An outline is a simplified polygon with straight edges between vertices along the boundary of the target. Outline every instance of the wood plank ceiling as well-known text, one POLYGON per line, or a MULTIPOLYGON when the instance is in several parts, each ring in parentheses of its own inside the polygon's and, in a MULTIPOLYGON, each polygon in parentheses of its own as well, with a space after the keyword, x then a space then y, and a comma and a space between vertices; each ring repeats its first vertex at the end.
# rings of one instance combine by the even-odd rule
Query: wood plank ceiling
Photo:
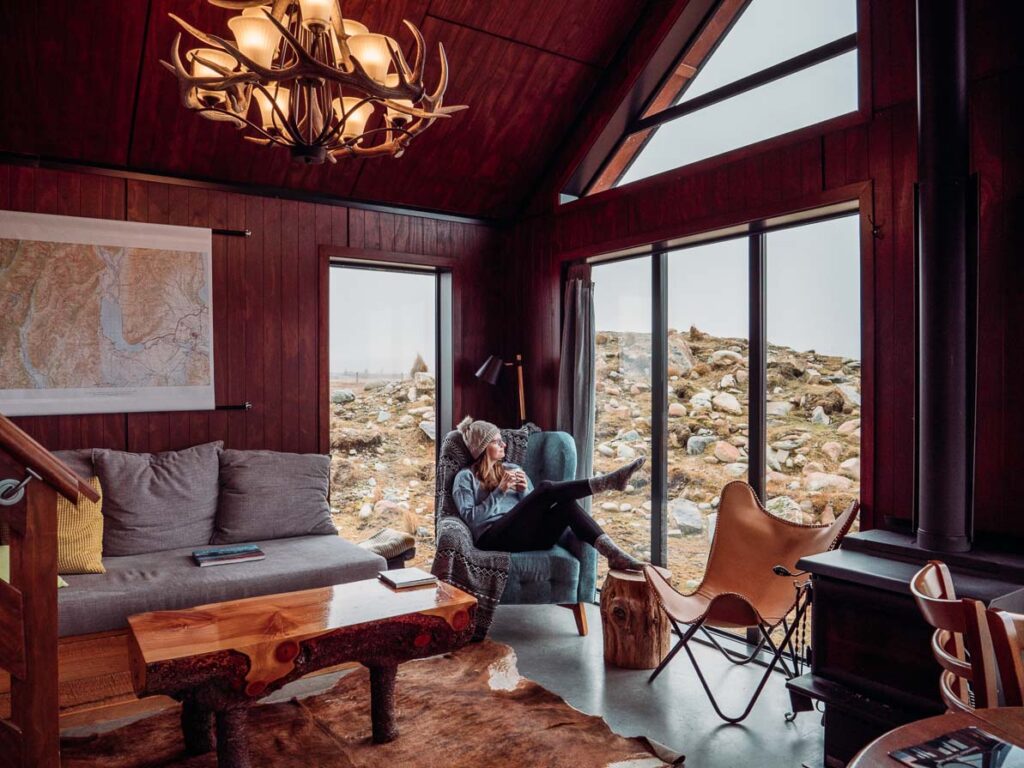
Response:
POLYGON ((345 14, 406 43, 410 38, 400 21, 405 17, 421 28, 432 51, 427 70, 428 87, 437 77, 436 42, 443 41, 452 67, 446 103, 471 105, 469 110, 448 121, 440 121, 416 140, 402 159, 341 160, 337 165, 305 166, 293 164, 285 150, 262 148, 245 141, 231 126, 205 120, 180 106, 177 81, 158 64, 168 56, 177 27, 167 15, 171 10, 202 29, 227 36, 226 19, 233 14, 201 0, 35 0, 0 4, 2 88, 0 92, 0 151, 180 176, 307 191, 314 194, 438 210, 472 216, 506 218, 517 213, 575 123, 594 88, 651 0, 560 0, 555 4, 524 0, 345 0, 345 14))

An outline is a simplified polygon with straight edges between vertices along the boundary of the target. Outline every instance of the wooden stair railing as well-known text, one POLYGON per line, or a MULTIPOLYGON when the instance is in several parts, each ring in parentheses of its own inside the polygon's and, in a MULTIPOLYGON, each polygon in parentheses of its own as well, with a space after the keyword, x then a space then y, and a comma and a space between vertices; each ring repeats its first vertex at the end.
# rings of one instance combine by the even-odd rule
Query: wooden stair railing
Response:
POLYGON ((11 677, 11 720, 0 719, 0 766, 15 768, 60 768, 57 645, 58 628, 56 503, 58 493, 75 503, 80 495, 98 501, 96 492, 50 452, 5 417, 0 414, 0 479, 12 478, 24 484, 21 489, 5 487, 0 496, 0 522, 7 524, 10 536, 10 584, 0 581, 0 665, 11 677))

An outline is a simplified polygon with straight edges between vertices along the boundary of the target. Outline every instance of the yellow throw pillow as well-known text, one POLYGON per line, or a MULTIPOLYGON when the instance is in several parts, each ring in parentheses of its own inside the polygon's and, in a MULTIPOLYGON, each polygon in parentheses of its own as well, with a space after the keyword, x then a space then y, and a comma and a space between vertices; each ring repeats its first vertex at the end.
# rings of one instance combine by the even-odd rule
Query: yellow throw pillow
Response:
MULTIPOLYGON (((10 556, 9 545, 0 545, 0 581, 10 582, 10 556)), ((57 580, 57 584, 58 588, 68 587, 67 582, 58 575, 57 580)))
POLYGON ((89 479, 89 485, 101 495, 100 501, 93 502, 83 496, 77 505, 58 495, 57 503, 58 574, 71 574, 106 573, 102 561, 103 526, 102 503, 102 491, 97 476, 89 479))

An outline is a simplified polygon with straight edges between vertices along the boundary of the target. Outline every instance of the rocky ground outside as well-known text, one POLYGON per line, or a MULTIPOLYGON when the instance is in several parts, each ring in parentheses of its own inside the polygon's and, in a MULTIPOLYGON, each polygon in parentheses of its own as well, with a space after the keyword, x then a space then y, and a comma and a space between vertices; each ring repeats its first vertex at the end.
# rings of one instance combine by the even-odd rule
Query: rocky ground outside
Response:
POLYGON ((417 370, 407 376, 359 382, 344 380, 331 380, 331 434, 330 443, 332 459, 330 504, 334 521, 342 536, 351 542, 361 542, 384 527, 408 531, 416 537, 416 559, 410 563, 428 569, 433 558, 435 441, 434 376, 422 370, 417 370))
MULTIPOLYGON (((406 376, 366 382, 331 381, 332 514, 343 537, 358 543, 385 527, 404 529, 416 537, 417 558, 412 563, 428 569, 433 556, 434 463, 434 378, 419 364, 406 376)), ((670 567, 678 587, 693 587, 703 574, 721 488, 731 480, 747 478, 747 340, 712 337, 693 328, 669 333, 669 430, 667 519, 670 567)), ((859 494, 860 412, 860 366, 858 361, 768 344, 768 509, 782 517, 806 523, 828 522, 859 494)), ((595 471, 606 472, 639 455, 650 456, 650 334, 598 332, 595 471)), ((593 500, 593 515, 612 536, 643 559, 650 559, 650 466, 644 466, 624 492, 603 494, 593 500)))
MULTIPOLYGON (((748 458, 747 340, 714 337, 692 328, 688 331, 669 330, 668 506, 667 513, 669 565, 679 588, 693 588, 703 574, 721 488, 731 480, 746 479, 748 458)), ((767 495, 769 511, 788 519, 806 523, 827 522, 859 495, 860 397, 860 362, 769 344, 768 363, 767 495)), ((603 473, 639 455, 649 456, 651 446, 650 335, 602 331, 597 334, 596 376, 597 380, 595 470, 603 473)), ((624 493, 607 493, 594 500, 593 514, 609 533, 643 559, 650 559, 650 467, 644 466, 624 493)))

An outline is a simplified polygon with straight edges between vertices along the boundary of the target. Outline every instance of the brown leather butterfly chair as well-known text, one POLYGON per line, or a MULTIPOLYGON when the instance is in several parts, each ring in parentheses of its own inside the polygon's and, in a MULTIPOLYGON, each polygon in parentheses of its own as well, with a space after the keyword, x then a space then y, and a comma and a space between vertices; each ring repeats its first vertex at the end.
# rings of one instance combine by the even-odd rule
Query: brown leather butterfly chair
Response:
POLYGON ((931 642, 932 652, 942 669, 939 682, 940 692, 949 712, 972 712, 975 708, 998 707, 995 661, 984 604, 972 599, 957 599, 948 567, 940 561, 929 561, 911 580, 910 589, 926 622, 936 629, 931 642))
POLYGON ((986 615, 995 655, 1003 697, 1002 706, 1019 707, 1024 706, 1024 646, 1024 615, 1009 613, 1003 611, 988 609, 986 615))
POLYGON ((810 592, 808 575, 797 571, 796 564, 801 558, 834 549, 849 529, 860 506, 854 501, 831 525, 806 525, 790 522, 774 516, 761 506, 752 488, 744 482, 735 481, 726 485, 721 494, 716 527, 703 580, 692 594, 682 594, 675 590, 664 575, 650 565, 644 569, 645 575, 680 640, 649 678, 649 683, 655 679, 681 648, 685 650, 717 714, 727 722, 738 723, 747 717, 773 670, 780 662, 788 680, 796 676, 797 655, 792 646, 792 637, 807 608, 810 592), (745 709, 737 718, 722 713, 688 644, 701 628, 712 642, 733 663, 744 664, 753 660, 767 644, 774 655, 745 709), (748 657, 724 649, 708 631, 708 627, 731 629, 757 629, 760 641, 748 657), (783 641, 777 645, 771 637, 772 631, 781 624, 784 630, 783 641), (782 658, 786 652, 794 664, 791 670, 782 658), (684 632, 679 626, 690 625, 684 632), (792 623, 786 619, 793 613, 792 623))

